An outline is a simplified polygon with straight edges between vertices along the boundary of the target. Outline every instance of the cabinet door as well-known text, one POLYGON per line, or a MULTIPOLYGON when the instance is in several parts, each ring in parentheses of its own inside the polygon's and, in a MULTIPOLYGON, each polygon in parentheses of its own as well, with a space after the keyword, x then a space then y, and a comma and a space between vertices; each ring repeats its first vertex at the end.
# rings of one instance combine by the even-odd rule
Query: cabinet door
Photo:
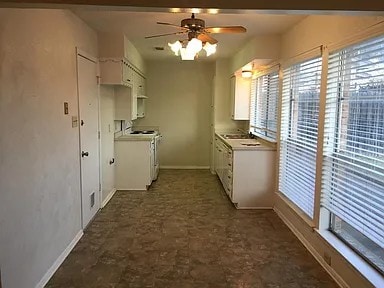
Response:
POLYGON ((145 95, 144 84, 144 77, 139 74, 138 75, 138 95, 140 96, 145 95))
POLYGON ((147 96, 146 87, 146 80, 143 76, 141 79, 142 79, 141 86, 142 84, 142 95, 143 95, 147 96))
POLYGON ((219 141, 218 144, 218 174, 221 181, 222 183, 223 179, 223 149, 221 141, 219 141))
POLYGON ((114 90, 115 92, 115 120, 121 120, 130 121, 131 119, 131 92, 132 92, 130 87, 121 85, 117 85, 114 90))
POLYGON ((236 87, 236 77, 233 75, 230 79, 230 96, 231 114, 231 118, 234 119, 235 119, 235 105, 236 87))
POLYGON ((220 156, 219 151, 219 146, 217 145, 219 145, 218 141, 219 141, 216 137, 215 142, 215 156, 214 154, 215 170, 216 174, 219 175, 219 154, 220 156))
POLYGON ((132 95, 131 99, 132 115, 132 120, 138 119, 137 118, 138 114, 137 107, 138 86, 139 86, 139 74, 133 70, 133 80, 132 95))
POLYGON ((122 79, 123 77, 123 82, 129 85, 133 85, 132 72, 133 71, 128 61, 124 60, 123 61, 123 74, 122 79))

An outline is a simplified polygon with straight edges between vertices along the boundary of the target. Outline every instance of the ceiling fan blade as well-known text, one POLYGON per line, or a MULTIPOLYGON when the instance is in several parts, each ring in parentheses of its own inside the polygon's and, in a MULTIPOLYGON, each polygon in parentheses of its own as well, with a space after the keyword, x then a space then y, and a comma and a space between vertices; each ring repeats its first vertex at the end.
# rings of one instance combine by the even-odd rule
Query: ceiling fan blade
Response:
POLYGON ((170 26, 181 29, 186 30, 188 30, 188 28, 179 26, 180 25, 177 25, 165 22, 157 22, 157 24, 170 26))
POLYGON ((203 42, 209 42, 210 44, 214 44, 218 43, 218 41, 209 35, 204 33, 201 33, 196 37, 203 42))
POLYGON ((204 32, 211 33, 244 33, 246 32, 246 28, 242 26, 222 26, 220 27, 206 27, 204 30, 204 32))
POLYGON ((182 32, 177 32, 162 34, 147 36, 144 38, 147 39, 159 37, 172 35, 176 35, 188 33, 185 31, 182 32))

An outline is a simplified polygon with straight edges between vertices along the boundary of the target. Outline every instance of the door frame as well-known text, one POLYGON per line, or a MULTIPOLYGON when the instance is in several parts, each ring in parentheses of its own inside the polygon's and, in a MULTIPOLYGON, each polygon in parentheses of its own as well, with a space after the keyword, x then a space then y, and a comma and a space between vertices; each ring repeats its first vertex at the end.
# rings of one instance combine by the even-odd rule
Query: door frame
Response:
MULTIPOLYGON (((101 177, 102 179, 101 156, 101 134, 100 129, 101 125, 100 112, 101 114, 100 105, 100 75, 99 62, 97 58, 91 54, 83 50, 78 47, 74 47, 76 48, 76 70, 77 92, 78 116, 78 121, 79 149, 78 153, 79 159, 80 191, 80 204, 81 226, 83 230, 90 224, 92 219, 85 227, 83 221, 83 212, 82 181, 82 177, 81 146, 81 142, 80 119, 80 103, 78 70, 78 56, 82 57, 95 63, 96 65, 97 89, 98 115, 97 119, 98 123, 98 152, 99 174, 98 194, 97 196, 99 200, 99 205, 98 210, 102 209, 101 208, 102 194, 102 184, 101 177)), ((97 211, 95 215, 97 215, 97 211)))

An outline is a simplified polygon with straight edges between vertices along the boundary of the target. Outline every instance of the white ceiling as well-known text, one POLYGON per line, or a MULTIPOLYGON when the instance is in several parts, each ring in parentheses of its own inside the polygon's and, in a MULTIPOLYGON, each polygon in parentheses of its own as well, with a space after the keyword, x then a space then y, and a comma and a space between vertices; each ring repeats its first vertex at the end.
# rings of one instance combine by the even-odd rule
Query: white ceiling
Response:
MULTIPOLYGON (((158 21, 163 22, 167 22, 178 25, 182 19, 191 17, 190 13, 143 12, 121 11, 94 10, 90 8, 84 7, 72 11, 76 14, 95 30, 105 32, 121 32, 125 34, 145 59, 155 59, 171 57, 175 57, 166 44, 184 38, 179 36, 170 36, 148 39, 144 39, 144 36, 166 33, 178 32, 177 28, 155 24, 158 21), (153 48, 160 45, 166 49, 163 51, 158 51, 153 48)), ((258 35, 281 34, 304 18, 304 15, 292 15, 258 14, 249 12, 246 14, 197 14, 196 17, 205 20, 206 27, 233 25, 240 25, 246 28, 248 32, 241 34, 217 34, 211 35, 219 41, 217 51, 215 57, 230 57, 248 42, 252 38, 258 35)))

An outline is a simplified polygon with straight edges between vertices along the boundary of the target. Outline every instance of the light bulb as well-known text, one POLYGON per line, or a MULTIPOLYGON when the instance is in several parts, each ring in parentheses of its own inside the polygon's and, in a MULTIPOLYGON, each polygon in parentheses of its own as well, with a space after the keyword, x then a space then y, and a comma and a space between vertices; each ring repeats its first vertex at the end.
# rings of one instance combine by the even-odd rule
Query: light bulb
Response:
POLYGON ((175 54, 177 57, 179 54, 179 52, 182 47, 182 45, 180 41, 177 41, 173 43, 168 43, 168 45, 175 54))
POLYGON ((202 48, 202 41, 196 38, 192 38, 188 43, 186 48, 188 52, 189 53, 194 54, 194 55, 200 52, 202 48))
POLYGON ((188 48, 182 48, 180 49, 181 59, 184 60, 194 60, 196 54, 195 53, 191 53, 191 52, 186 49, 188 48))
POLYGON ((213 44, 213 45, 208 42, 207 41, 203 48, 206 52, 207 53, 207 57, 215 53, 216 51, 217 44, 213 44))

